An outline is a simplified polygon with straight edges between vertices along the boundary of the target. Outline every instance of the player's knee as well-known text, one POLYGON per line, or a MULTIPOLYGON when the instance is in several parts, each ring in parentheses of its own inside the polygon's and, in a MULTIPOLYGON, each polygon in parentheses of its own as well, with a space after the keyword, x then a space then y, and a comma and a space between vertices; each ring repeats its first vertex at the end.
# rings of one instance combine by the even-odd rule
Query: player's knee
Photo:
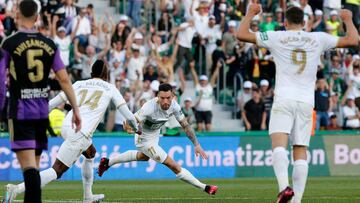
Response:
POLYGON ((140 152, 138 152, 137 155, 137 160, 140 161, 148 161, 149 159, 149 157, 144 154, 140 152))
POLYGON ((91 159, 95 157, 96 153, 96 149, 92 144, 84 153, 83 151, 83 155, 88 159, 91 159))

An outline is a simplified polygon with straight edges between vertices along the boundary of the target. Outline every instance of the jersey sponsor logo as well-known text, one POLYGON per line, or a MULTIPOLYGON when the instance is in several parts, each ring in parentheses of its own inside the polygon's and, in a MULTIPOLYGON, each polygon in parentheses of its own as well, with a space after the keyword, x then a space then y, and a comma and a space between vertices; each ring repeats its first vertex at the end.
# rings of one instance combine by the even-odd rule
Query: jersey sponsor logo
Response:
POLYGON ((157 121, 145 120, 144 125, 145 126, 151 129, 151 130, 155 130, 158 129, 168 121, 157 121))
POLYGON ((263 41, 267 41, 269 39, 267 33, 265 32, 261 32, 260 35, 261 40, 263 41))
POLYGON ((47 87, 48 88, 40 88, 26 89, 22 89, 21 92, 21 99, 31 99, 44 98, 48 98, 48 91, 51 89, 47 87))

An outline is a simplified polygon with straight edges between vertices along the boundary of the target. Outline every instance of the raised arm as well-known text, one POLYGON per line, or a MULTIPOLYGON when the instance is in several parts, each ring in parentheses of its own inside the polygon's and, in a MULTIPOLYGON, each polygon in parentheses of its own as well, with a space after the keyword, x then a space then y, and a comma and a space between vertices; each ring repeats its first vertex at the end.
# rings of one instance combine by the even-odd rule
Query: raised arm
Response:
POLYGON ((66 69, 61 69, 55 73, 60 85, 62 90, 63 90, 67 97, 73 109, 73 116, 72 121, 76 126, 75 132, 76 131, 77 133, 81 128, 81 121, 79 109, 77 105, 75 94, 71 83, 67 74, 66 69))
POLYGON ((342 9, 340 12, 340 17, 344 23, 346 27, 346 36, 344 37, 340 37, 339 39, 336 47, 340 48, 345 47, 357 46, 359 42, 359 36, 356 28, 352 21, 352 12, 346 9, 342 9))
POLYGON ((238 29, 236 36, 239 40, 252 43, 256 43, 256 37, 255 33, 251 33, 249 30, 250 28, 250 24, 252 20, 255 16, 261 12, 261 8, 260 4, 256 4, 252 3, 249 6, 248 13, 247 11, 246 15, 241 22, 238 29))
POLYGON ((198 76, 195 69, 195 62, 193 61, 194 62, 190 62, 189 66, 190 64, 191 74, 192 74, 195 86, 199 84, 199 81, 198 76))
POLYGON ((217 61, 216 68, 214 72, 211 77, 210 82, 210 83, 213 88, 216 84, 217 79, 219 74, 220 69, 222 66, 223 65, 221 61, 219 61, 221 60, 217 61))

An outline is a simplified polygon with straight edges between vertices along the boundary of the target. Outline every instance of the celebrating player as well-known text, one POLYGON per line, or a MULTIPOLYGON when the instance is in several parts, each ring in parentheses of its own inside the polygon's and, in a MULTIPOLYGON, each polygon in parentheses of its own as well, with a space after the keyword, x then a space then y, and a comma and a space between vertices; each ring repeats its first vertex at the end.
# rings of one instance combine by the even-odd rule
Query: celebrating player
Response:
POLYGON ((262 10, 259 4, 251 4, 247 13, 240 24, 237 36, 240 40, 253 43, 257 43, 258 46, 269 49, 274 58, 276 66, 276 73, 275 96, 274 103, 271 112, 269 131, 272 140, 273 156, 273 168, 278 181, 279 189, 278 202, 287 202, 294 196, 292 203, 300 203, 304 192, 308 173, 308 167, 306 150, 309 145, 312 123, 312 112, 314 104, 314 93, 317 69, 321 53, 326 50, 337 47, 357 46, 358 35, 355 27, 352 22, 352 13, 347 10, 340 10, 340 17, 346 26, 347 34, 345 37, 337 37, 321 32, 306 32, 302 30, 304 23, 303 19, 304 13, 299 7, 290 7, 286 12, 285 31, 274 31, 251 33, 249 30, 251 20, 262 10), (288 168, 289 162, 286 150, 288 143, 288 138, 290 138, 293 150, 294 165, 293 172, 293 189, 289 187, 288 174, 288 168))
MULTIPOLYGON (((135 134, 135 144, 138 150, 130 150, 123 153, 116 157, 110 159, 106 158, 102 158, 99 165, 98 172, 100 178, 106 170, 114 164, 135 161, 148 161, 150 158, 165 165, 176 174, 178 178, 196 187, 201 189, 210 194, 214 195, 219 187, 206 185, 194 177, 187 169, 183 168, 169 156, 166 153, 158 144, 159 140, 160 128, 168 121, 171 116, 175 116, 175 117, 181 125, 189 139, 191 140, 195 147, 195 152, 196 156, 200 155, 203 159, 207 159, 207 155, 203 150, 195 135, 194 131, 185 118, 178 103, 173 99, 172 85, 164 83, 159 86, 159 91, 157 97, 145 103, 139 111, 135 113, 135 117, 140 124, 142 130, 142 134, 135 134)), ((127 124, 125 122, 124 126, 128 133, 132 133, 127 124)))
POLYGON ((2 47, 3 57, 0 68, 0 109, 3 106, 5 97, 5 84, 6 78, 5 69, 9 68, 10 77, 9 90, 10 95, 9 104, 9 128, 11 144, 11 149, 15 152, 21 166, 25 183, 25 191, 24 202, 39 203, 41 199, 40 177, 38 169, 40 157, 42 150, 47 148, 47 142, 46 129, 49 124, 48 117, 48 78, 51 68, 55 73, 62 88, 70 102, 74 107, 74 112, 70 118, 69 123, 74 123, 76 126, 76 132, 80 130, 81 126, 81 121, 75 95, 63 64, 60 58, 60 53, 53 41, 45 37, 34 29, 34 24, 38 16, 38 6, 33 0, 24 0, 19 3, 16 15, 19 31, 3 41, 2 47))
MULTIPOLYGON (((115 104, 117 108, 124 116, 127 120, 132 131, 137 131, 137 126, 135 117, 128 108, 125 101, 115 86, 107 82, 108 74, 108 69, 105 63, 101 60, 97 60, 92 67, 92 79, 76 82, 73 86, 79 102, 80 114, 83 119, 83 124, 82 128, 79 132, 75 132, 71 126, 71 118, 74 111, 68 113, 63 123, 62 130, 62 136, 65 140, 58 151, 57 158, 52 167, 40 173, 41 179, 41 186, 43 187, 50 182, 58 178, 72 166, 82 153, 85 157, 82 165, 82 174, 84 193, 84 202, 95 202, 104 198, 104 194, 96 195, 92 195, 93 173, 93 161, 95 156, 96 150, 92 143, 91 137, 98 125, 111 101, 115 104)), ((7 196, 10 203, 19 193, 24 192, 24 183, 16 185, 7 185, 7 196)), ((49 108, 51 109, 67 101, 65 98, 64 93, 60 93, 50 101, 49 108)))

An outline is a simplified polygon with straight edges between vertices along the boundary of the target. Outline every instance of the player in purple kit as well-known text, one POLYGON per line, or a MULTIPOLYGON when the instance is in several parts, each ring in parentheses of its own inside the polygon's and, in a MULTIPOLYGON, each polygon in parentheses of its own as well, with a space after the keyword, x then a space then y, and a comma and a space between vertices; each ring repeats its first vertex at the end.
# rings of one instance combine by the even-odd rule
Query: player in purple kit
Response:
POLYGON ((40 186, 41 182, 38 168, 40 157, 42 150, 47 149, 47 142, 46 129, 49 124, 48 117, 48 77, 51 69, 55 72, 58 80, 69 101, 74 108, 72 122, 76 127, 76 131, 81 130, 81 121, 75 95, 63 64, 60 58, 60 54, 56 46, 52 40, 45 37, 33 28, 38 16, 38 5, 32 0, 23 0, 19 4, 16 16, 19 31, 4 40, 2 44, 2 60, 0 68, 0 79, 1 83, 0 90, 0 107, 3 108, 4 95, 4 81, 6 80, 5 69, 9 68, 10 77, 9 90, 10 96, 8 109, 9 129, 11 148, 16 154, 22 169, 25 185, 25 191, 24 202, 38 203, 41 202, 41 191, 40 186))

